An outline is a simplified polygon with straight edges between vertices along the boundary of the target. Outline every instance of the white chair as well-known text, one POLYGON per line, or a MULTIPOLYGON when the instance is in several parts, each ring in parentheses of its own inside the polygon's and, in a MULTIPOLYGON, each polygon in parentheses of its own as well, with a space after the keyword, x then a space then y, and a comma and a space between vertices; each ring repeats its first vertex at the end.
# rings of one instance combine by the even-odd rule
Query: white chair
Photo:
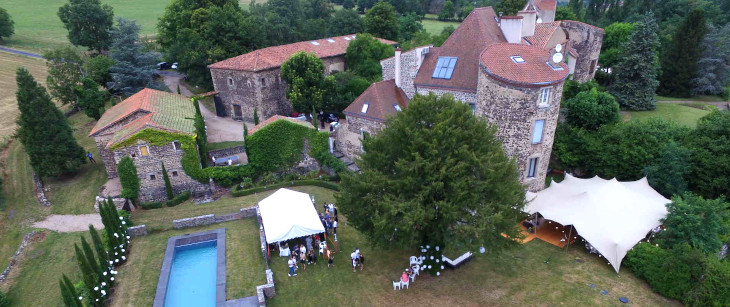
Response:
POLYGON ((420 270, 421 272, 420 265, 416 264, 414 265, 412 265, 411 268, 414 273, 414 275, 419 275, 420 277, 420 270))
POLYGON ((418 258, 420 257, 412 256, 410 258, 410 264, 411 266, 415 264, 418 265, 420 265, 422 262, 423 261, 418 258))
POLYGON ((412 274, 408 277, 410 277, 410 282, 414 282, 416 278, 416 274, 414 274, 416 273, 412 274))
POLYGON ((408 289, 410 281, 406 281, 406 282, 401 281, 401 287, 406 286, 404 287, 408 289))
POLYGON ((291 255, 290 250, 288 246, 285 248, 280 244, 279 243, 280 257, 287 257, 291 255))
POLYGON ((397 291, 398 290, 402 289, 402 285, 400 281, 393 281, 393 287, 395 291, 397 287, 397 291))

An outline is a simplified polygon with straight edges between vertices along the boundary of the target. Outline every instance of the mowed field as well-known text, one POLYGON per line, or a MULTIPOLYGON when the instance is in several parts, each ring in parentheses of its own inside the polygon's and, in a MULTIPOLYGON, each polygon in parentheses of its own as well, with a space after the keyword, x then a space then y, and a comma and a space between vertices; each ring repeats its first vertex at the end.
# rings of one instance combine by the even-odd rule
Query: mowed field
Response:
POLYGON ((17 86, 15 77, 17 68, 22 66, 26 68, 30 71, 37 81, 45 86, 45 82, 47 74, 45 61, 38 59, 13 54, 5 52, 0 52, 0 115, 0 138, 12 134, 16 127, 15 122, 18 112, 16 100, 16 94, 17 86))

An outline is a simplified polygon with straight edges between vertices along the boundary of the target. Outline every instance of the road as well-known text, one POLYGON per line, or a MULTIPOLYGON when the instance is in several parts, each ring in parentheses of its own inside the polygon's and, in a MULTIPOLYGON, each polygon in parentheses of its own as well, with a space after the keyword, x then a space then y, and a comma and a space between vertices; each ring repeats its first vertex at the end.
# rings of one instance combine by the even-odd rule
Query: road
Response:
POLYGON ((36 58, 42 59, 42 56, 39 54, 23 51, 13 49, 4 47, 0 47, 0 51, 2 51, 31 57, 36 58))

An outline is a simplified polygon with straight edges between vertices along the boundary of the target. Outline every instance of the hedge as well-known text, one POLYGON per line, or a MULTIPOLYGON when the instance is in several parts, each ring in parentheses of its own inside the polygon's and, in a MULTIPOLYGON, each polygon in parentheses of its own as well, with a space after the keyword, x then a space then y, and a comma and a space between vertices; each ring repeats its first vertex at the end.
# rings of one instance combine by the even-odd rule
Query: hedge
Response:
POLYGON ((305 137, 312 133, 314 129, 285 120, 278 120, 258 130, 246 139, 247 145, 247 151, 249 159, 256 168, 262 171, 273 171, 283 167, 288 166, 296 162, 301 158, 301 154, 305 137))
POLYGON ((231 193, 233 197, 238 197, 250 195, 252 194, 285 187, 302 186, 316 186, 336 191, 339 191, 339 184, 331 182, 320 180, 299 180, 297 181, 290 181, 264 186, 257 187, 246 189, 240 189, 238 186, 234 187, 231 193))
POLYGON ((151 202, 149 203, 141 203, 141 207, 146 210, 162 208, 163 204, 162 202, 151 202))
POLYGON ((188 200, 191 196, 191 192, 190 191, 186 191, 176 196, 172 199, 165 202, 165 206, 168 207, 173 207, 178 205, 188 200))
POLYGON ((228 187, 240 182, 245 178, 255 178, 260 173, 254 165, 248 165, 223 166, 206 168, 202 170, 203 175, 208 178, 212 178, 219 185, 228 187))

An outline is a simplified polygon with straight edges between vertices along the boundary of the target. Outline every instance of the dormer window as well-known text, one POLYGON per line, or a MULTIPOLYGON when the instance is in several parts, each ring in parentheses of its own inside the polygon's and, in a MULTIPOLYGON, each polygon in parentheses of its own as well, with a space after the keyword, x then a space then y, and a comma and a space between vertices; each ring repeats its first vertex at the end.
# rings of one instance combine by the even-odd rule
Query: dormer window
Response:
POLYGON ((432 78, 445 79, 451 79, 455 66, 457 62, 458 58, 454 57, 439 57, 435 68, 433 73, 432 78))
POLYGON ((516 56, 512 56, 510 57, 513 62, 517 64, 525 63, 526 61, 521 56, 517 55, 516 56))
POLYGON ((365 114, 365 112, 366 114, 369 107, 369 103, 364 103, 362 109, 361 108, 361 113, 365 114))
POLYGON ((400 105, 396 104, 395 104, 394 106, 395 110, 399 112, 403 110, 401 108, 400 105))

